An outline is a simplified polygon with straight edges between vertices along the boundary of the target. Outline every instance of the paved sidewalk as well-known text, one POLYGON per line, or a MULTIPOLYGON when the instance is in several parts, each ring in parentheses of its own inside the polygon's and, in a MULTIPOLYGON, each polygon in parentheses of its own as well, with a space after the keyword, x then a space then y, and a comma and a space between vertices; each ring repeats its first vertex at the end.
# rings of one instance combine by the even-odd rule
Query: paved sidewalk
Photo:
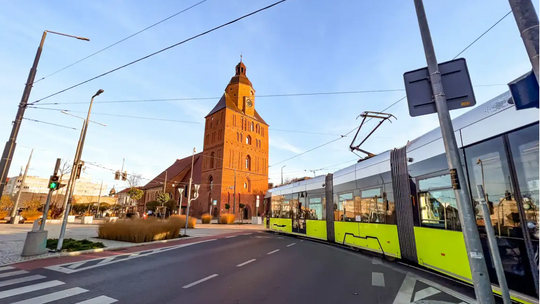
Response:
MULTIPOLYGON (((41 255, 28 257, 20 257, 22 251, 27 232, 31 230, 32 224, 22 224, 16 225, 4 224, 0 224, 0 266, 27 261, 60 256, 62 253, 46 253, 41 255)), ((139 246, 142 244, 101 239, 97 239, 97 231, 98 225, 93 224, 89 225, 75 224, 69 223, 66 229, 66 238, 81 239, 87 239, 101 242, 109 249, 125 247, 139 246)), ((204 237, 237 232, 240 230, 259 230, 264 229, 263 225, 250 225, 252 224, 235 225, 202 224, 198 223, 195 229, 188 229, 188 235, 195 237, 204 237)))

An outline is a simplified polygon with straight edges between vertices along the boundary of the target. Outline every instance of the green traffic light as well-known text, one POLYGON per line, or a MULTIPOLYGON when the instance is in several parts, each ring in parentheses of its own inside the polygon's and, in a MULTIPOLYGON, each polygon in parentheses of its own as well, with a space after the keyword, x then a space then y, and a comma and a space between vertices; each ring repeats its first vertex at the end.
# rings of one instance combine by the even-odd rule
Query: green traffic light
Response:
POLYGON ((49 188, 52 189, 56 189, 57 187, 57 183, 56 182, 52 182, 49 184, 49 188))

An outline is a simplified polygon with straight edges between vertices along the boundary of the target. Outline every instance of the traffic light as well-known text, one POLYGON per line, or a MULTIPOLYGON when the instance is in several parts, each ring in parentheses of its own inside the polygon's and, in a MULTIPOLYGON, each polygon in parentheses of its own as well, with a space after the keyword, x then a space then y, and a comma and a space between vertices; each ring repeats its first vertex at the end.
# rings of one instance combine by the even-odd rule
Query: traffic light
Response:
POLYGON ((59 181, 59 177, 55 175, 52 175, 50 178, 48 185, 48 188, 51 190, 56 190, 58 189, 60 184, 59 181))
POLYGON ((122 173, 122 180, 125 181, 127 180, 127 172, 126 171, 122 173))
POLYGON ((120 171, 116 171, 115 174, 115 180, 119 180, 120 178, 120 171))
POLYGON ((81 161, 77 167, 76 170, 76 179, 79 179, 82 171, 83 170, 84 162, 85 161, 81 161))

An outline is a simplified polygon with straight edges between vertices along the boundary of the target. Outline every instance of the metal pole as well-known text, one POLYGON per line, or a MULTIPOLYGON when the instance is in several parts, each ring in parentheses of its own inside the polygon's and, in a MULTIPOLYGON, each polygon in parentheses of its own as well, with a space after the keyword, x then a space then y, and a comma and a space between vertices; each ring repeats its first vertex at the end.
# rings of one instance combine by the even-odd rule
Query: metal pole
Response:
MULTIPOLYGON (((74 168, 72 168, 71 173, 71 177, 72 185, 71 190, 69 194, 67 203, 64 214, 64 218, 62 224, 57 247, 57 251, 60 251, 62 247, 66 227, 72 200, 72 195, 74 191, 76 180, 76 176, 78 171, 74 171, 74 168)), ((100 89, 97 93, 92 96, 88 111, 86 120, 84 122, 84 128, 82 131, 82 137, 78 145, 78 150, 76 154, 74 164, 76 164, 75 170, 78 170, 78 166, 81 158, 85 140, 92 107, 94 98, 104 92, 100 89)))
MULTIPOLYGON (((45 205, 43 210, 43 214, 42 219, 39 230, 42 231, 44 230, 47 218, 48 211, 49 209, 50 203, 54 189, 49 189, 49 191, 45 205)), ((57 158, 54 171, 53 172, 53 176, 56 176, 59 169, 61 163, 61 159, 57 158)))
POLYGON ((281 185, 283 185, 283 168, 287 166, 285 165, 281 167, 281 185))
POLYGON ((531 0, 508 0, 514 16, 526 50, 528 54, 537 82, 539 79, 539 20, 531 0))
POLYGON ((236 219, 235 206, 236 208, 236 168, 234 168, 234 183, 233 190, 234 188, 233 203, 233 213, 235 216, 236 219))
POLYGON ((178 210, 178 215, 181 215, 181 211, 182 201, 184 189, 179 188, 178 190, 180 195, 180 200, 178 210))
POLYGON ((90 40, 87 38, 76 36, 46 30, 43 32, 39 47, 38 47, 34 61, 29 73, 25 87, 12 128, 10 136, 7 142, 6 142, 2 156, 0 160, 0 194, 3 193, 14 152, 16 148, 16 141, 20 127, 28 102, 28 101, 37 71, 37 67, 39 62, 46 36, 48 32, 68 37, 86 41, 90 40))
MULTIPOLYGON (((10 223, 13 224, 18 224, 18 221, 14 220, 17 215, 17 211, 22 192, 23 192, 25 180, 26 180, 27 173, 29 168, 33 153, 33 149, 32 149, 25 169, 21 182, 20 188, 17 194, 17 196, 10 215, 10 223)), ((16 184, 15 182, 15 186, 16 188, 16 184)))
POLYGON ((194 147, 193 151, 191 168, 190 173, 189 187, 188 192, 187 203, 186 216, 185 229, 185 233, 183 234, 187 235, 188 223, 189 215, 189 211, 191 199, 191 192, 193 176, 194 157, 196 149, 194 147))
POLYGON ((504 304, 510 304, 512 303, 501 259, 496 237, 493 226, 492 227, 491 217, 488 206, 488 196, 485 190, 485 181, 484 176, 483 163, 481 159, 478 159, 477 164, 480 164, 481 170, 482 186, 478 185, 478 191, 479 197, 485 199, 483 200, 480 199, 480 203, 482 211, 482 215, 484 219, 484 224, 486 231, 487 236, 492 258, 500 288, 504 304))
POLYGON ((42 35, 41 41, 36 53, 34 61, 29 73, 28 77, 18 109, 15 120, 14 120, 10 136, 5 146, 0 163, 0 194, 3 193, 7 177, 13 156, 16 146, 16 141, 20 127, 27 105, 37 70, 37 68, 40 58, 47 33, 45 30, 42 35))
POLYGON ((431 84, 437 110, 442 136, 444 143, 448 165, 453 178, 454 190, 464 237, 473 283, 478 303, 483 304, 487 303, 491 304, 495 303, 485 259, 483 252, 472 206, 468 192, 468 187, 462 165, 451 119, 447 105, 440 73, 422 0, 414 0, 417 16, 429 72, 431 84))
MULTIPOLYGON (((165 176, 163 188, 163 193, 165 196, 166 191, 167 175, 167 171, 165 171, 165 176)), ((164 213, 165 213, 163 209, 164 203, 162 200, 161 208, 162 214, 161 212, 161 217, 163 220, 165 216, 164 213)))
POLYGON ((79 152, 81 148, 81 143, 83 138, 83 134, 85 130, 86 125, 86 121, 83 121, 83 125, 82 126, 80 135, 76 150, 76 152, 74 156, 74 160, 72 165, 69 178, 66 187, 64 199, 62 207, 65 211, 68 201, 70 197, 70 193, 72 193, 72 187, 74 187, 74 182, 78 163, 77 159, 79 152))

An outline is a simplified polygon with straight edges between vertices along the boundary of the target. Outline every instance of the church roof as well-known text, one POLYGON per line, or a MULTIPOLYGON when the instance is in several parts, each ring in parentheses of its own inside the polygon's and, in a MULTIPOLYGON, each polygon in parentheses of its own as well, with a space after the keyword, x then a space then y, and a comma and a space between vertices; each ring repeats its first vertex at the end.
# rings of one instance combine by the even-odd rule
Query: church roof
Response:
MULTIPOLYGON (((167 172, 168 181, 174 178, 187 169, 191 169, 192 156, 191 155, 182 159, 177 159, 172 165, 162 172, 152 180, 142 187, 144 190, 157 187, 161 187, 164 185, 162 183, 165 179, 165 172, 167 172)), ((199 185, 201 181, 202 161, 202 152, 194 155, 193 178, 193 183, 199 183, 199 185)))
MULTIPOLYGON (((228 95, 227 92, 226 94, 225 92, 216 105, 205 117, 205 118, 225 108, 231 109, 232 110, 236 112, 244 114, 235 104, 228 95)), ((268 125, 255 109, 254 117, 255 119, 256 120, 268 126, 268 125)))

